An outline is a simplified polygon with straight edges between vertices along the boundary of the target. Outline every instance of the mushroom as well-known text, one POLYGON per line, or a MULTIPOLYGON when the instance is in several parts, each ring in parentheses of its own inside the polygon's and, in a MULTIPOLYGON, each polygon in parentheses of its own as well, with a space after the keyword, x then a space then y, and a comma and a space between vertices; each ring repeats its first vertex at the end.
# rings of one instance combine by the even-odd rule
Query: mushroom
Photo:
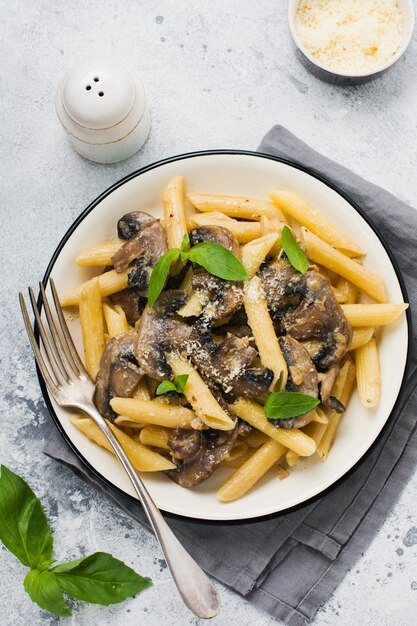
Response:
MULTIPOLYGON (((318 379, 317 372, 307 351, 300 343, 290 336, 285 336, 278 339, 280 347, 288 368, 288 378, 286 386, 286 391, 303 393, 314 397, 318 397, 318 379)), ((273 421, 275 425, 284 429, 301 428, 310 422, 314 415, 314 410, 307 413, 290 419, 278 419, 273 421)))
POLYGON ((118 235, 120 239, 127 240, 133 239, 140 231, 145 224, 151 221, 156 221, 153 217, 147 213, 139 211, 135 211, 126 214, 118 220, 117 227, 118 235))
POLYGON ((319 340, 317 350, 312 357, 313 362, 319 371, 326 371, 338 364, 349 348, 352 336, 352 329, 333 293, 330 283, 325 277, 313 270, 309 270, 303 275, 296 271, 285 258, 275 260, 262 269, 260 273, 270 310, 279 333, 286 333, 299 341, 305 341, 313 339, 319 340))
POLYGON ((237 424, 231 431, 221 431, 213 429, 198 431, 191 429, 175 429, 168 442, 174 458, 178 460, 177 468, 166 472, 168 476, 182 487, 192 487, 207 479, 225 458, 232 448, 236 440, 238 432, 237 424))
POLYGON ((131 397, 136 387, 143 375, 143 371, 139 366, 134 354, 134 348, 136 340, 136 332, 130 332, 113 337, 107 344, 101 358, 94 397, 94 402, 99 412, 105 417, 114 420, 117 416, 110 405, 110 400, 114 397, 131 397))
MULTIPOLYGON (((193 289, 202 289, 209 292, 212 296, 209 301, 205 306, 201 317, 205 322, 207 326, 211 326, 214 322, 218 322, 234 314, 241 306, 243 302, 243 294, 242 283, 239 281, 228 281, 215 276, 211 275, 204 269, 199 267, 194 269, 194 274, 192 283, 193 289)), ((191 246, 204 242, 217 243, 230 250, 240 261, 241 257, 241 253, 239 245, 232 232, 223 227, 217 226, 201 226, 190 231, 189 235, 191 246)))
MULTIPOLYGON (((167 290, 162 293, 152 308, 146 307, 137 326, 138 335, 135 350, 136 357, 144 373, 157 380, 172 379, 172 371, 166 360, 167 342, 174 343, 175 331, 183 333, 192 328, 179 321, 166 319, 172 316, 185 301, 186 292, 178 290, 167 290)), ((181 335, 177 341, 182 342, 185 338, 181 335)))
POLYGON ((143 223, 139 232, 131 239, 126 242, 116 253, 112 258, 113 265, 116 272, 123 272, 134 262, 134 266, 128 276, 128 283, 129 287, 136 287, 140 296, 147 296, 151 272, 159 259, 167 250, 166 236, 163 228, 159 220, 153 220, 143 223))
POLYGON ((129 287, 109 296, 112 303, 117 304, 124 310, 127 320, 130 325, 134 325, 140 317, 146 304, 146 299, 140 296, 138 289, 135 287, 129 287))

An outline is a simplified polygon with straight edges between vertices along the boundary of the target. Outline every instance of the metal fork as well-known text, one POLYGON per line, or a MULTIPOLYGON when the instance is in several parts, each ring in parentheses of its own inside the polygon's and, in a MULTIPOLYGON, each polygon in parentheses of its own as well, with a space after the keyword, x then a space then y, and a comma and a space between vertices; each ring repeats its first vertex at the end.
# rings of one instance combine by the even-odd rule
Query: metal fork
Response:
POLYGON ((37 326, 44 349, 42 353, 34 334, 23 295, 19 292, 19 299, 27 333, 38 367, 51 394, 59 405, 65 407, 76 407, 89 415, 105 435, 126 472, 137 494, 159 543, 178 590, 184 602, 191 611, 200 618, 212 618, 220 611, 220 597, 206 575, 183 547, 171 530, 150 496, 145 486, 106 421, 97 410, 93 402, 94 386, 78 354, 70 334, 62 311, 54 282, 50 278, 50 285, 57 316, 55 320, 45 292, 44 284, 40 283, 41 296, 46 316, 46 325, 41 319, 41 308, 38 308, 33 290, 29 287, 29 294, 37 326))

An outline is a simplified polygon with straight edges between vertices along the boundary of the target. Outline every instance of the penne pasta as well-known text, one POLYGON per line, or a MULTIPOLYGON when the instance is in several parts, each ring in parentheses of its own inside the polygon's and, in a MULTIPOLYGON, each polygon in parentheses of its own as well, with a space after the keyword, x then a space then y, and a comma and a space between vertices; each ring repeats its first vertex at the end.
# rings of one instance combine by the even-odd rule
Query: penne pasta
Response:
POLYGON ((408 307, 409 305, 405 303, 388 303, 386 304, 362 304, 342 305, 342 309, 346 317, 353 327, 376 326, 381 326, 389 324, 396 320, 408 307))
POLYGON ((168 248, 180 248, 184 237, 188 233, 184 209, 184 180, 183 176, 177 176, 168 182, 163 194, 164 220, 164 224, 167 235, 168 248))
POLYGON ((237 499, 243 495, 276 463, 285 452, 285 447, 276 441, 270 439, 253 453, 247 461, 235 472, 228 479, 217 492, 218 499, 222 502, 229 502, 237 499))
POLYGON ((100 360, 105 346, 103 314, 99 283, 97 278, 90 281, 81 292, 80 296, 79 311, 79 316, 82 334, 85 362, 86 368, 89 375, 94 382, 100 367, 100 360))
POLYGON ((185 359, 178 355, 171 353, 167 358, 168 363, 172 369, 175 376, 186 374, 189 376, 184 390, 184 394, 190 404, 193 408, 198 418, 205 424, 211 428, 222 430, 232 430, 235 426, 235 422, 225 411, 219 404, 204 381, 193 366, 185 359))
MULTIPOLYGON (((122 431, 111 423, 107 422, 109 426, 123 448, 136 470, 145 472, 152 471, 165 471, 176 467, 174 463, 146 447, 140 443, 135 441, 122 431)), ((90 439, 107 450, 114 454, 113 449, 104 434, 92 419, 74 415, 70 417, 70 422, 90 439)))
POLYGON ((316 447, 313 440, 300 430, 296 429, 284 429, 275 427, 272 423, 268 421, 264 413, 262 406, 251 400, 240 398, 229 407, 239 417, 274 440, 288 448, 293 450, 302 456, 309 456, 314 454, 316 447))
POLYGON ((138 399, 145 400, 150 400, 151 396, 148 389, 145 378, 143 377, 139 382, 134 392, 133 397, 138 399))
POLYGON ((287 215, 288 215, 319 237, 331 246, 340 250, 350 257, 361 256, 365 254, 362 248, 343 231, 324 215, 319 211, 311 206, 301 198, 289 190, 272 191, 269 195, 277 206, 287 215))
POLYGON ((189 229, 200 226, 212 225, 226 228, 232 232, 238 242, 242 244, 247 243, 259 237, 264 234, 261 229, 261 225, 259 222, 239 221, 219 212, 210 212, 208 213, 196 213, 189 216, 187 223, 189 229))
POLYGON ((336 286, 336 297, 339 303, 349 304, 353 304, 357 302, 358 292, 358 288, 349 281, 342 277, 339 277, 336 286))
POLYGON ((110 402, 113 409, 121 417, 116 420, 118 424, 124 426, 131 426, 133 422, 157 425, 172 428, 190 428, 192 420, 196 417, 193 411, 184 407, 172 406, 158 403, 152 400, 142 400, 138 398, 126 398, 114 397, 110 402))
POLYGON ((106 303, 103 303, 103 312, 106 323, 109 339, 120 334, 125 333, 129 331, 129 326, 127 321, 126 316, 123 310, 119 305, 111 306, 106 303))
POLYGON ((166 450, 170 451, 171 450, 168 444, 169 439, 171 431, 163 427, 159 426, 145 426, 140 432, 139 437, 142 444, 149 446, 157 447, 166 450))
POLYGON ((376 300, 383 303, 387 302, 387 297, 385 287, 382 279, 378 276, 365 269, 364 267, 327 243, 303 227, 301 232, 307 256, 311 261, 321 264, 345 278, 376 300))
POLYGON ((349 349, 351 351, 363 346, 368 343, 373 336, 375 331, 375 327, 366 327, 364 328, 356 328, 354 329, 351 343, 349 349))
POLYGON ((228 216, 238 218, 259 221, 262 216, 277 217, 285 221, 282 211, 271 202, 263 200, 239 196, 230 196, 215 194, 188 193, 187 195, 192 204, 201 212, 207 212, 218 211, 228 216))
POLYGON ((274 217, 262 216, 260 220, 262 235, 273 234, 277 234, 278 238, 276 242, 272 247, 270 252, 271 256, 275 256, 280 252, 281 248, 281 233, 283 226, 287 223, 278 217, 274 217))
MULTIPOLYGON (((114 270, 110 270, 96 277, 99 283, 101 298, 115 293, 124 289, 128 286, 128 271, 118 273, 114 270)), ((74 289, 61 295, 60 298, 60 303, 62 307, 78 305, 81 293, 90 281, 86 281, 74 289)))
POLYGON ((375 407, 378 403, 380 395, 380 371, 378 353, 377 347, 375 339, 371 339, 364 345, 356 349, 355 353, 357 384, 359 397, 363 406, 370 408, 375 407))
POLYGON ((228 461, 233 461, 246 454, 248 450, 248 446, 246 442, 242 439, 238 439, 230 452, 226 455, 225 460, 228 461))
POLYGON ((259 353, 262 364, 270 369, 274 372, 274 378, 270 388, 272 391, 277 385, 280 390, 284 389, 287 381, 288 373, 287 366, 281 351, 269 313, 267 304, 261 281, 258 276, 254 276, 245 286, 244 301, 244 305, 249 324, 252 330, 259 353))
POLYGON ((251 429, 251 431, 246 435, 244 440, 250 448, 257 448, 264 444, 268 440, 268 436, 256 429, 251 429))
POLYGON ((79 253, 75 260, 79 266, 96 267, 113 266, 112 258, 125 242, 119 241, 117 242, 112 242, 100 244, 85 249, 79 253))
POLYGON ((243 465, 253 454, 253 449, 248 449, 246 452, 239 456, 235 458, 231 459, 225 459, 220 463, 220 467, 227 469, 237 469, 243 465))
POLYGON ((269 233, 248 243, 242 247, 242 263, 247 271, 249 279, 253 277, 259 269, 261 265, 269 254, 273 247, 279 239, 279 234, 269 233))
MULTIPOLYGON (((303 432, 313 439, 317 447, 320 443, 327 429, 327 426, 329 422, 328 418, 322 409, 316 408, 315 412, 320 419, 320 421, 313 421, 308 424, 303 430, 303 432)), ((286 460, 289 466, 293 467, 299 462, 300 455, 296 453, 292 450, 288 450, 286 454, 286 460)))
POLYGON ((200 315, 204 307, 208 302, 210 298, 209 294, 202 290, 193 290, 190 292, 190 296, 187 302, 176 312, 182 317, 192 317, 200 315))

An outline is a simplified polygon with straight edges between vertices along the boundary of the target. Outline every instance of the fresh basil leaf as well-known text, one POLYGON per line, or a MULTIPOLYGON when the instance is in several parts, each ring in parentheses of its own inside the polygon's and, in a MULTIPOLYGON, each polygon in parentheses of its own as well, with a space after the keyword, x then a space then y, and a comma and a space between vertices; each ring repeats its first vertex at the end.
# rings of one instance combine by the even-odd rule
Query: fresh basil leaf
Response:
POLYGON ((293 267, 303 274, 309 269, 309 262, 306 256, 296 241, 290 228, 285 225, 282 230, 281 235, 281 240, 282 246, 287 256, 289 261, 293 267))
POLYGON ((155 392, 157 396, 164 394, 170 391, 177 391, 176 386, 174 382, 167 380, 163 380, 158 386, 155 392))
POLYGON ((319 399, 309 395, 296 392, 274 392, 268 395, 264 407, 264 414, 270 419, 288 419, 302 415, 315 408, 320 403, 319 399))
POLYGON ((173 391, 180 393, 184 393, 185 386, 189 377, 188 373, 187 374, 179 375, 174 378, 174 381, 165 380, 161 382, 158 386, 156 390, 156 395, 158 396, 164 394, 168 392, 173 391))
POLYGON ((25 481, 2 464, 0 479, 0 539, 8 550, 14 554, 23 564, 31 568, 43 565, 51 559, 53 544, 53 537, 43 509, 39 500, 25 481))
POLYGON ((59 565, 49 570, 55 574, 57 582, 61 590, 81 600, 98 604, 107 605, 120 602, 153 585, 149 579, 141 576, 121 561, 106 553, 98 552, 84 558, 59 565))
POLYGON ((172 248, 159 258, 151 273, 148 294, 148 304, 151 308, 154 303, 163 289, 170 270, 171 265, 174 260, 181 252, 178 248, 172 248))
POLYGON ((55 576, 51 571, 47 570, 40 571, 36 569, 32 569, 26 576, 24 582, 24 587, 30 598, 42 608, 56 615, 65 617, 72 615, 67 606, 55 576))
POLYGON ((184 393, 185 387, 188 380, 189 376, 188 374, 179 374, 181 375, 177 375, 174 379, 174 384, 178 393, 184 393))
POLYGON ((237 259, 235 255, 226 248, 220 244, 208 242, 203 242, 192 247, 188 255, 189 260, 205 268, 211 274, 227 280, 236 281, 244 280, 248 278, 247 272, 241 262, 237 259))
POLYGON ((189 251, 190 247, 190 239, 188 233, 186 233, 183 238, 181 245, 181 252, 187 253, 189 251))

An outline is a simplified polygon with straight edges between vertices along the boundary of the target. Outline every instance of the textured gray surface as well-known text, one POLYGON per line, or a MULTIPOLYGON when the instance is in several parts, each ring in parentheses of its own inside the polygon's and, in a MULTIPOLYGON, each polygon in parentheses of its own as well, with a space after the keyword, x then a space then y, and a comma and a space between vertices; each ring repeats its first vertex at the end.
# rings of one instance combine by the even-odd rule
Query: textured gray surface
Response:
MULTIPOLYGON (((55 531, 55 556, 59 559, 73 558, 95 550, 109 550, 154 580, 154 587, 135 599, 115 607, 76 606, 69 625, 158 625, 163 621, 178 626, 201 623, 181 607, 153 537, 74 476, 42 454, 42 447, 53 425, 42 402, 34 368, 19 317, 17 291, 39 280, 60 238, 81 210, 105 188, 132 170, 166 156, 195 149, 227 147, 255 149, 263 133, 279 121, 311 145, 414 205, 417 194, 416 162, 417 40, 415 36, 408 53, 391 72, 366 85, 342 88, 319 82, 298 63, 286 30, 286 1, 212 0, 117 2, 113 0, 58 2, 47 1, 10 3, 1 0, 2 34, 0 45, 1 81, 0 135, 2 237, 1 241, 2 295, 1 373, 2 383, 0 446, 1 462, 24 475, 44 502, 55 531), (59 81, 69 67, 84 55, 114 52, 144 77, 153 119, 152 133, 143 151, 122 164, 102 167, 85 161, 70 149, 56 119, 53 103, 59 81)), ((408 626, 417 612, 417 477, 415 473, 372 545, 317 616, 314 625, 370 624, 408 626)), ((24 568, 1 547, 0 623, 10 626, 59 623, 33 606, 22 588, 24 568)), ((214 626, 277 623, 236 595, 223 588, 223 611, 213 622, 214 626)))

